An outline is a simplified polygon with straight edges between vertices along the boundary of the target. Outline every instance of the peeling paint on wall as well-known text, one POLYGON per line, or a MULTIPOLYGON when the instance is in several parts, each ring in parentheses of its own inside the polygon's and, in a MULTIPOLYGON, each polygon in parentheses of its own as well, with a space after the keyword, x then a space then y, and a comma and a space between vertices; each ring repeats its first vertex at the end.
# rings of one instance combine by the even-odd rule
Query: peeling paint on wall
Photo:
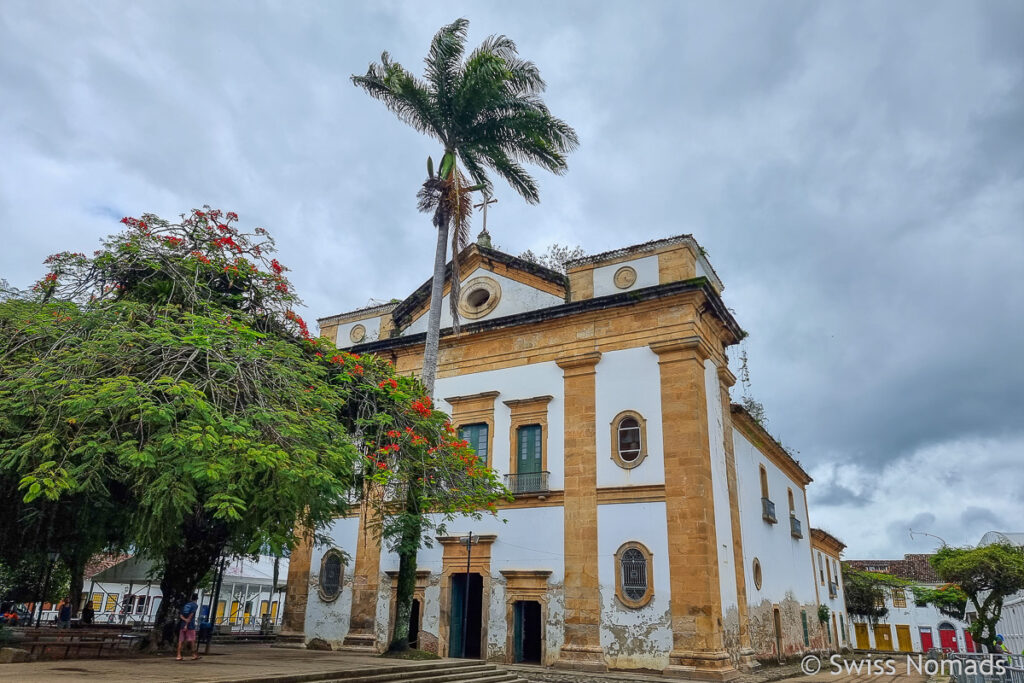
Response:
POLYGON ((817 618, 817 603, 799 603, 790 592, 783 601, 774 604, 767 599, 757 604, 750 604, 748 608, 750 628, 751 645, 758 660, 778 659, 780 655, 777 647, 774 616, 774 610, 778 608, 781 625, 782 657, 792 657, 809 651, 827 649, 827 636, 817 618), (809 644, 805 645, 801 612, 806 612, 809 644))
POLYGON ((607 665, 614 669, 643 669, 660 671, 669 665, 669 654, 673 647, 671 615, 668 600, 655 595, 648 605, 637 609, 624 606, 616 597, 614 585, 601 585, 602 607, 601 642, 607 665))

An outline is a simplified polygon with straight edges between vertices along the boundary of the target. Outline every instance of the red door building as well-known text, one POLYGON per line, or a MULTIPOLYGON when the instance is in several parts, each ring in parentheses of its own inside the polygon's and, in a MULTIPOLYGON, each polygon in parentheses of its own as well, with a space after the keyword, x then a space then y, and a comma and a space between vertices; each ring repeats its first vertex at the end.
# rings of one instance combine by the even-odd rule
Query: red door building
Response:
POLYGON ((965 644, 966 652, 972 653, 976 651, 975 645, 971 636, 970 632, 965 629, 963 632, 965 644))
POLYGON ((940 644, 943 650, 949 650, 953 652, 957 652, 959 651, 957 643, 956 632, 952 625, 944 624, 939 627, 940 644))
POLYGON ((919 629, 922 651, 926 653, 934 647, 932 632, 931 628, 927 627, 920 627, 919 629))

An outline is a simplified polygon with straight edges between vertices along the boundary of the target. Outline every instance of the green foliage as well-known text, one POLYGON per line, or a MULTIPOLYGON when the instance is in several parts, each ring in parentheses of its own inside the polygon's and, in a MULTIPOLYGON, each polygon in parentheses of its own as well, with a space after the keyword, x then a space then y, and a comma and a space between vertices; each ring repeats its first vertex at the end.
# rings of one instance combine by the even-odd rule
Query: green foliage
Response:
POLYGON ((852 616, 859 616, 873 623, 887 616, 889 610, 884 606, 886 595, 891 588, 904 588, 912 583, 908 581, 886 574, 861 570, 844 563, 842 568, 843 588, 847 612, 852 616))
MULTIPOLYGON (((388 488, 390 472, 406 471, 403 456, 414 457, 420 469, 463 454, 466 446, 453 443, 445 416, 423 405, 423 387, 413 378, 397 377, 390 362, 337 351, 326 341, 312 338, 303 320, 290 309, 298 301, 273 253, 273 242, 262 228, 246 234, 236 228, 237 215, 206 209, 173 224, 151 215, 123 219, 129 230, 108 240, 92 257, 64 252, 47 259, 52 270, 35 286, 36 297, 0 301, 0 481, 22 506, 37 506, 47 544, 53 541, 54 508, 77 502, 120 514, 117 539, 90 534, 91 543, 122 544, 157 560, 163 570, 164 613, 193 589, 224 550, 247 555, 266 547, 276 554, 295 543, 295 524, 317 535, 361 493, 363 486, 388 488), (384 443, 397 446, 384 455, 372 453, 384 443), (386 436, 398 430, 406 441, 386 436)), ((446 509, 471 506, 468 493, 448 499, 424 485, 423 501, 446 509)))
POLYGON ((824 604, 820 604, 818 608, 817 613, 818 621, 823 624, 828 622, 831 612, 830 608, 824 604))
POLYGON ((930 588, 917 586, 913 587, 914 599, 917 604, 930 604, 934 606, 942 613, 950 617, 963 620, 968 597, 966 593, 956 585, 948 584, 937 588, 930 588))
POLYGON ((42 600, 55 603, 68 596, 71 575, 66 565, 59 561, 54 563, 46 593, 42 593, 45 574, 50 561, 45 553, 33 552, 24 552, 19 559, 0 561, 0 604, 9 601, 17 603, 36 601, 42 596, 42 600))
POLYGON ((531 249, 520 254, 519 258, 560 273, 565 274, 567 269, 566 264, 570 261, 582 258, 587 255, 580 246, 571 247, 553 243, 547 247, 546 251, 540 255, 534 254, 531 249))
POLYGON ((977 615, 970 628, 973 640, 991 647, 995 645, 996 627, 1000 619, 1005 598, 1024 589, 1024 548, 1010 544, 1002 543, 972 548, 955 548, 943 546, 929 561, 942 580, 954 585, 944 597, 948 606, 952 599, 963 596, 973 604, 977 615))

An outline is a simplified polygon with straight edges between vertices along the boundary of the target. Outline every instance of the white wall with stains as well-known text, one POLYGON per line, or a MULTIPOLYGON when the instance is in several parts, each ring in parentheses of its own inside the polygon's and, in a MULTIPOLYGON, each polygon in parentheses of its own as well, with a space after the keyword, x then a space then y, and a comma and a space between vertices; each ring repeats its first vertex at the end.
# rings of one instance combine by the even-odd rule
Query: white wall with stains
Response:
POLYGON ((615 294, 659 284, 659 274, 658 255, 651 255, 624 262, 617 263, 605 266, 600 266, 593 269, 593 296, 598 297, 615 294), (614 283, 614 274, 620 269, 627 266, 632 267, 636 273, 636 280, 630 287, 620 288, 614 283))
POLYGON ((673 643, 670 608, 670 594, 666 508, 663 502, 607 504, 598 506, 598 530, 599 580, 602 602, 601 643, 608 666, 612 668, 640 668, 660 670, 668 665, 673 643), (654 593, 649 603, 641 608, 626 607, 615 595, 615 554, 622 545, 628 541, 641 542, 652 553, 654 593))
POLYGON ((307 641, 313 638, 320 638, 339 646, 349 631, 352 597, 352 572, 358 548, 359 522, 358 516, 335 519, 328 532, 333 540, 331 545, 315 546, 312 551, 309 579, 308 598, 305 617, 305 637, 307 641), (334 601, 324 602, 319 595, 319 576, 324 553, 333 548, 338 548, 348 555, 343 570, 342 591, 334 601))

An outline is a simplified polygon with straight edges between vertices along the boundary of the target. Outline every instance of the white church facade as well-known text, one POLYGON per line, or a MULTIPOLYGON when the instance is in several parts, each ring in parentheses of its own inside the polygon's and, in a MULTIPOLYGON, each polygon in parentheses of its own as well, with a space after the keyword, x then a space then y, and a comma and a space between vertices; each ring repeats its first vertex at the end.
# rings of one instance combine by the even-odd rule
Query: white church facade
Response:
MULTIPOLYGON (((633 669, 700 678, 728 679, 755 661, 841 646, 818 610, 827 597, 815 577, 806 489, 811 479, 794 459, 728 394, 735 381, 726 352, 745 334, 722 300, 723 285, 692 236, 683 235, 571 261, 566 276, 476 243, 460 257, 462 330, 453 335, 445 301, 435 398, 481 455, 503 478, 516 499, 500 507, 498 518, 449 522, 447 535, 420 552, 412 633, 418 647, 446 656, 477 657, 496 662, 532 662, 581 670, 633 669), (465 538, 470 532, 476 539, 467 562, 465 538)), ((392 623, 397 556, 381 548, 366 527, 366 511, 334 521, 331 546, 300 546, 291 556, 285 629, 341 647, 386 648, 392 623)), ((402 373, 420 373, 429 297, 429 281, 405 300, 320 319, 321 332, 343 349, 388 357, 402 373)))

